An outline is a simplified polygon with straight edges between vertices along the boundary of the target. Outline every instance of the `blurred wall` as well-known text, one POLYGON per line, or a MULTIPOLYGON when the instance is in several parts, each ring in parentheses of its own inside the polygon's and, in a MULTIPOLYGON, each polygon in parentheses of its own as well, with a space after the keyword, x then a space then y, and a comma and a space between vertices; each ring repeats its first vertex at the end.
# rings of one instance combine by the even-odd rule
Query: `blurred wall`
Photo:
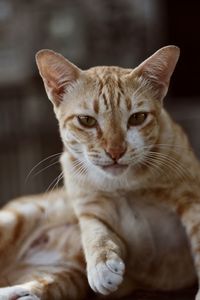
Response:
POLYGON ((80 67, 85 68, 103 64, 133 67, 160 47, 169 43, 183 45, 183 55, 179 69, 175 73, 168 103, 169 108, 182 123, 190 133, 193 142, 198 152, 199 145, 195 142, 199 124, 199 102, 195 99, 199 98, 199 90, 196 86, 195 94, 184 88, 190 83, 192 76, 187 75, 187 58, 191 73, 197 65, 191 49, 195 49, 194 45, 186 49, 184 42, 189 38, 187 33, 194 30, 192 20, 199 19, 196 14, 197 7, 190 5, 190 10, 186 7, 187 1, 181 1, 181 5, 185 10, 179 10, 179 5, 171 1, 143 0, 61 0, 56 2, 52 0, 0 0, 0 92, 1 96, 0 105, 0 179, 1 203, 5 203, 9 199, 24 194, 42 192, 54 188, 58 182, 57 177, 60 173, 58 157, 53 155, 62 151, 57 125, 50 102, 47 100, 41 80, 36 69, 34 57, 38 49, 49 48, 61 53, 80 67), (194 97, 189 100, 191 109, 188 111, 188 102, 186 98, 190 96, 194 97), (195 114, 195 123, 193 119, 193 107, 195 114), (185 87, 181 84, 182 79, 185 87), (33 171, 29 174, 33 167, 33 171))

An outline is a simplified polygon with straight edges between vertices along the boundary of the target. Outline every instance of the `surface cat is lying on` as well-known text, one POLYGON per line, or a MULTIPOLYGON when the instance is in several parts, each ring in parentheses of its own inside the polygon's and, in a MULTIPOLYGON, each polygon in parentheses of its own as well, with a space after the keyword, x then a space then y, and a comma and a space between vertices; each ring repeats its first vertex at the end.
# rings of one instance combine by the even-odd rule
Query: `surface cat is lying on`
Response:
MULTIPOLYGON (((173 45, 162 48, 134 69, 125 69, 118 67, 96 67, 83 71, 55 52, 48 50, 42 50, 37 53, 36 60, 48 97, 52 101, 59 126, 64 148, 61 161, 65 184, 64 189, 48 194, 26 197, 12 201, 1 210, 0 215, 0 287, 0 300, 69 299, 88 299, 87 294, 91 287, 94 292, 118 298, 130 294, 136 289, 151 290, 174 290, 191 286, 195 281, 200 280, 200 166, 183 131, 170 117, 163 107, 163 99, 167 92, 171 76, 179 56, 179 49, 173 45)), ((200 300, 200 292, 195 299, 200 300)))

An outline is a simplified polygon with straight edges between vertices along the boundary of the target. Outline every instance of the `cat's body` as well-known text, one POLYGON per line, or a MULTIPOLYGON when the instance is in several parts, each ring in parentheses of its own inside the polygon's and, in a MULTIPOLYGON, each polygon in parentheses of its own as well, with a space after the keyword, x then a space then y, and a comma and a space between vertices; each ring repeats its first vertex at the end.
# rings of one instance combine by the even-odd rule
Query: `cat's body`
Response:
MULTIPOLYGON (((49 195, 37 196, 37 200, 29 199, 8 204, 1 213, 3 217, 7 209, 19 219, 20 214, 28 216, 19 223, 15 224, 14 218, 8 215, 9 225, 6 215, 1 219, 6 221, 2 228, 11 227, 11 236, 15 235, 10 251, 21 254, 13 257, 14 260, 21 259, 23 266, 27 258, 31 269, 23 269, 21 278, 18 273, 16 282, 15 271, 3 272, 9 285, 29 283, 21 286, 41 299, 84 299, 89 286, 96 292, 118 298, 129 294, 136 289, 167 290, 175 290, 190 286, 195 283, 200 274, 200 222, 199 218, 200 206, 200 166, 181 128, 173 122, 162 106, 162 100, 166 94, 170 78, 180 53, 176 47, 170 46, 160 50, 134 70, 123 69, 116 67, 98 67, 82 71, 54 52, 46 50, 39 53, 37 57, 37 63, 49 97, 54 104, 55 113, 59 121, 60 131, 64 146, 61 162, 65 181, 65 189, 49 195), (29 219, 29 226, 24 225, 29 219), (89 284, 87 284, 86 269, 89 284)), ((11 294, 16 287, 0 289, 0 299, 12 299, 11 294)), ((2 243, 1 250, 5 252, 10 241, 2 243)), ((36 299, 32 295, 20 299, 36 299)), ((1 285, 8 285, 5 280, 1 285)), ((199 300, 199 293, 195 299, 199 300)))
MULTIPOLYGON (((80 232, 76 216, 67 201, 65 191, 56 191, 50 195, 40 195, 17 199, 17 209, 15 201, 5 206, 4 211, 13 211, 12 206, 20 212, 25 205, 29 206, 30 213, 34 215, 34 210, 38 210, 35 225, 29 226, 32 222, 25 223, 27 230, 26 239, 15 245, 19 238, 3 251, 3 261, 1 262, 0 283, 1 287, 20 285, 26 289, 26 283, 31 286, 31 291, 40 297, 40 292, 44 296, 40 299, 65 299, 65 295, 72 299, 86 298, 88 287, 86 279, 85 266, 80 238, 80 232), (47 289, 39 285, 34 283, 35 279, 42 283, 46 283, 47 289), (68 283, 70 287, 71 298, 68 296, 69 288, 65 290, 68 283), (50 286, 55 279, 57 284, 50 286), (69 277, 65 274, 69 273, 69 277)), ((188 243, 184 230, 177 217, 166 208, 156 204, 155 201, 146 201, 146 196, 138 197, 136 201, 132 201, 132 196, 126 197, 117 193, 115 199, 119 200, 120 204, 118 213, 119 219, 116 225, 120 236, 122 236, 128 250, 125 262, 128 267, 125 275, 124 282, 116 293, 116 298, 129 294, 136 289, 169 291, 189 287, 195 283, 196 275, 192 260, 188 243)), ((6 295, 6 289, 0 289, 0 298, 7 300, 6 295)), ((117 221, 111 218, 108 220, 113 224, 117 221)), ((22 225, 19 236, 25 231, 22 225)), ((9 234, 7 229, 4 234, 9 234)))

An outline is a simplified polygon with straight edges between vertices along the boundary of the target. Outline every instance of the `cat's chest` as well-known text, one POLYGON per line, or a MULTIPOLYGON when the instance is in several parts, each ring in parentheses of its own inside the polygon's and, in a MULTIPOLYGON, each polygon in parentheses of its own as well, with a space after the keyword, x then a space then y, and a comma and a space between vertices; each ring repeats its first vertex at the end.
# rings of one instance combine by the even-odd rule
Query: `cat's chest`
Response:
POLYGON ((119 191, 117 200, 118 204, 119 226, 119 233, 123 238, 126 245, 127 253, 126 259, 127 271, 127 276, 138 282, 142 287, 155 285, 165 289, 167 283, 171 288, 175 288, 183 286, 182 275, 184 271, 188 274, 187 284, 191 284, 195 277, 195 273, 191 256, 189 243, 184 229, 178 217, 165 203, 165 201, 161 201, 157 198, 152 196, 146 197, 145 193, 120 193, 119 191))
POLYGON ((144 251, 144 256, 155 252, 162 255, 168 251, 177 251, 181 245, 187 246, 187 240, 185 231, 177 215, 166 205, 164 201, 161 201, 153 194, 147 197, 145 193, 135 193, 137 194, 129 193, 121 193, 120 205, 120 220, 122 233, 126 241, 134 251, 140 252, 144 251))

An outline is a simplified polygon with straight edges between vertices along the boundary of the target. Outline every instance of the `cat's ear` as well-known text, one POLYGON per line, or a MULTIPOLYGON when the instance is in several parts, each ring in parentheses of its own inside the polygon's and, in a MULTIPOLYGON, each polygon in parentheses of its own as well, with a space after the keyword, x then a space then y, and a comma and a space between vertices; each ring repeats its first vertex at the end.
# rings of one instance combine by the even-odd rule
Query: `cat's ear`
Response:
POLYGON ((151 84, 155 90, 158 96, 162 99, 164 98, 167 92, 169 85, 171 76, 174 70, 180 54, 180 50, 178 47, 174 46, 167 46, 160 49, 142 63, 134 70, 134 74, 136 72, 137 75, 141 76, 151 84))
POLYGON ((41 76, 43 80, 46 91, 49 99, 57 106, 61 103, 64 94, 67 90, 78 78, 80 74, 81 70, 73 64, 66 59, 61 55, 51 50, 40 50, 36 55, 36 62, 41 76))

